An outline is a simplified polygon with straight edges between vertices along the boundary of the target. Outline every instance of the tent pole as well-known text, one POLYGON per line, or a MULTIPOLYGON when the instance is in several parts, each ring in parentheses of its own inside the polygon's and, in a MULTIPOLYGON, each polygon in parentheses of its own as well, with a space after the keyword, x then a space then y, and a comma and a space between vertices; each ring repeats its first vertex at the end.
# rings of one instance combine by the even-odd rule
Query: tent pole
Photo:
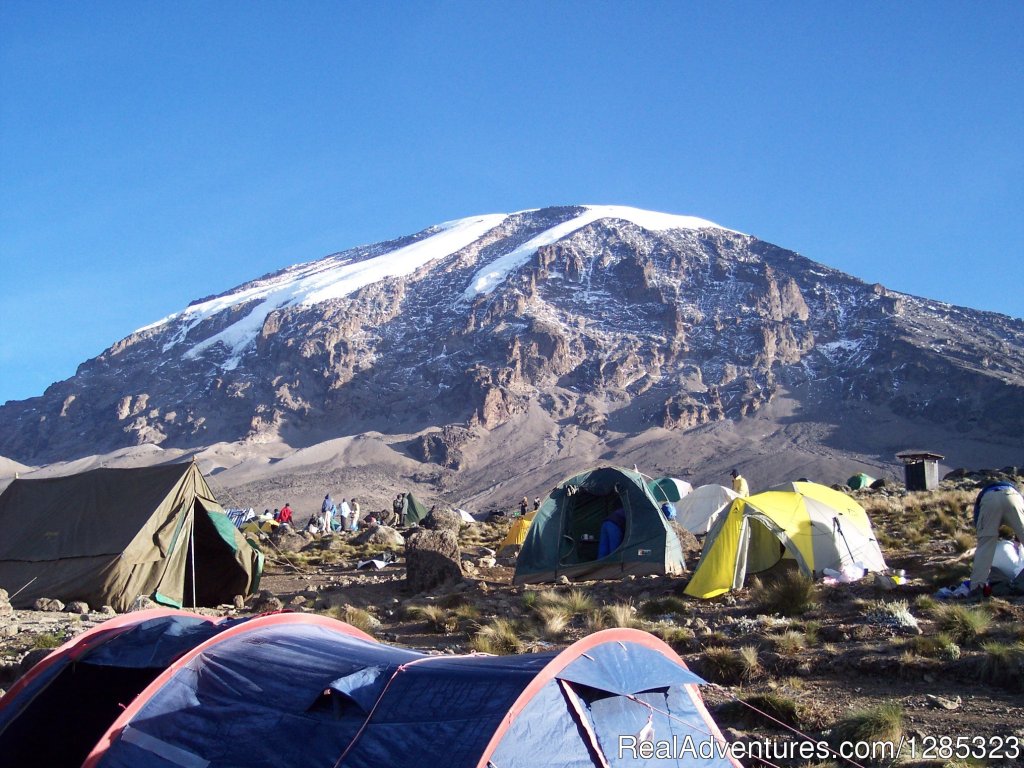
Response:
POLYGON ((196 577, 195 554, 195 528, 196 522, 195 517, 195 513, 193 513, 193 525, 190 532, 190 558, 191 564, 192 586, 193 608, 197 608, 196 593, 196 577))

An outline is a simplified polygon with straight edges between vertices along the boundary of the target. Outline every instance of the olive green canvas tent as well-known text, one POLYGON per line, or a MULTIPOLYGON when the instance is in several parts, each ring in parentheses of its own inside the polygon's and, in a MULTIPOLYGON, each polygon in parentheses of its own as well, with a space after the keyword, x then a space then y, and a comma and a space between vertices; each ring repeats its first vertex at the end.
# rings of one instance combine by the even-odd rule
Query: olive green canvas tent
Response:
POLYGON ((401 520, 402 525, 409 526, 417 525, 428 515, 429 511, 424 505, 415 498, 411 492, 407 492, 404 496, 401 520))
POLYGON ((109 605, 119 612, 128 610, 137 597, 145 596, 168 606, 194 605, 213 606, 252 592, 258 585, 263 557, 231 523, 194 462, 133 469, 99 469, 64 477, 15 480, 0 497, 0 587, 11 593, 15 607, 28 607, 39 597, 85 601, 91 606, 109 605))
POLYGON ((533 583, 554 581, 561 577, 585 579, 615 578, 627 574, 676 574, 684 572, 684 560, 678 538, 665 519, 643 476, 636 472, 616 467, 604 467, 583 472, 560 483, 543 502, 526 535, 517 562, 514 583, 533 583), (625 525, 621 544, 604 558, 598 558, 601 526, 611 513, 621 507, 625 514, 625 525))

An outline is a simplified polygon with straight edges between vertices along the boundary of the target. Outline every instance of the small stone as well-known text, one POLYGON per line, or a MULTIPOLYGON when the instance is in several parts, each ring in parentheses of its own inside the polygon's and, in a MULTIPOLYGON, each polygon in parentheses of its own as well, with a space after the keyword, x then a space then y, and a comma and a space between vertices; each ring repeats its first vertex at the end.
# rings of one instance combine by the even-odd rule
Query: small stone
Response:
POLYGON ((87 614, 90 612, 89 605, 83 601, 71 601, 66 606, 66 611, 70 613, 87 614))
POLYGON ((108 605, 104 605, 99 609, 98 613, 108 616, 112 616, 116 615, 116 611, 113 607, 108 605))

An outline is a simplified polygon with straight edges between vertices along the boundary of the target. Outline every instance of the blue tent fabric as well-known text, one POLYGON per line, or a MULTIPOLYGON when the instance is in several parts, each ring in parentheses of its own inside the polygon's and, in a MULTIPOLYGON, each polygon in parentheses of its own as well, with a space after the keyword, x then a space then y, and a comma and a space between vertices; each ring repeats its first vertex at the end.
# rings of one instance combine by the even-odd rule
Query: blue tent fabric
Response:
POLYGON ((587 746, 585 732, 575 718, 561 715, 567 711, 567 703, 563 692, 555 681, 550 681, 528 704, 514 721, 507 734, 492 755, 491 763, 502 768, 594 768, 594 760, 587 746), (540 749, 528 745, 544 745, 540 749))
MULTIPOLYGON (((709 728, 684 687, 701 681, 667 653, 648 646, 654 641, 634 630, 608 630, 612 637, 646 637, 645 642, 601 641, 574 658, 570 651, 516 656, 433 656, 360 639, 333 628, 324 620, 280 615, 261 625, 259 620, 202 648, 148 697, 96 764, 105 768, 287 768, 316 765, 356 768, 435 766, 475 768, 491 747, 490 763, 501 768, 559 766, 570 768, 597 765, 592 734, 632 729, 637 716, 646 720, 648 709, 633 701, 620 710, 600 701, 609 698, 624 702, 621 692, 651 697, 700 725, 701 734, 709 728)), ((672 728, 691 728, 673 721, 672 728)), ((669 760, 658 765, 683 765, 669 760)), ((671 726, 659 722, 663 733, 671 726)))
POLYGON ((606 643, 576 659, 557 675, 560 679, 588 686, 600 690, 625 695, 673 685, 706 684, 704 680, 692 672, 674 663, 663 655, 651 649, 616 643, 606 643))
POLYGON ((241 620, 214 622, 193 614, 168 611, 156 617, 140 616, 138 623, 106 629, 102 627, 60 650, 23 685, 6 697, 0 710, 0 754, 13 765, 79 766, 95 743, 127 704, 177 658, 241 620))

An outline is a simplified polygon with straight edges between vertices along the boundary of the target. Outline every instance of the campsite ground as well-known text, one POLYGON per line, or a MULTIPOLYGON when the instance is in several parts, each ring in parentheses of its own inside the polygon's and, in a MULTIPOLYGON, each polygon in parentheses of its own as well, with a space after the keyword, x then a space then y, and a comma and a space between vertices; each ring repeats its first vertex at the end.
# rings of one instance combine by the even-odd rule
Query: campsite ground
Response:
MULTIPOLYGON (((1009 738, 1019 738, 1024 752, 1024 598, 994 598, 974 604, 942 602, 933 597, 940 586, 955 584, 968 573, 973 539, 962 511, 975 494, 970 483, 922 495, 895 491, 865 492, 858 496, 871 515, 890 567, 905 569, 909 582, 890 590, 871 582, 834 586, 808 585, 783 569, 740 591, 708 602, 682 596, 687 577, 628 577, 623 580, 523 587, 511 585, 512 567, 488 560, 509 525, 501 522, 465 526, 460 536, 467 579, 426 594, 407 594, 403 560, 379 570, 356 570, 358 559, 380 552, 354 546, 344 535, 316 542, 295 554, 272 553, 259 596, 247 604, 243 614, 278 608, 319 611, 352 622, 386 642, 439 653, 478 651, 505 653, 560 648, 604 626, 636 626, 662 636, 696 672, 718 685, 704 689, 704 697, 729 737, 748 741, 766 739, 777 749, 796 737, 752 707, 819 739, 859 741, 903 740, 902 764, 924 766, 1021 765, 1024 757, 1012 759, 1009 738), (975 760, 956 760, 956 749, 973 753, 975 760), (998 746, 1009 756, 997 760, 998 746)), ((84 619, 67 614, 17 611, 21 633, 0 643, 0 686, 8 685, 26 652, 50 645, 106 618, 92 613, 84 619)), ((843 761, 787 759, 773 755, 769 763, 745 760, 743 765, 869 765, 871 760, 843 761)), ((219 613, 239 613, 225 606, 219 613)))

